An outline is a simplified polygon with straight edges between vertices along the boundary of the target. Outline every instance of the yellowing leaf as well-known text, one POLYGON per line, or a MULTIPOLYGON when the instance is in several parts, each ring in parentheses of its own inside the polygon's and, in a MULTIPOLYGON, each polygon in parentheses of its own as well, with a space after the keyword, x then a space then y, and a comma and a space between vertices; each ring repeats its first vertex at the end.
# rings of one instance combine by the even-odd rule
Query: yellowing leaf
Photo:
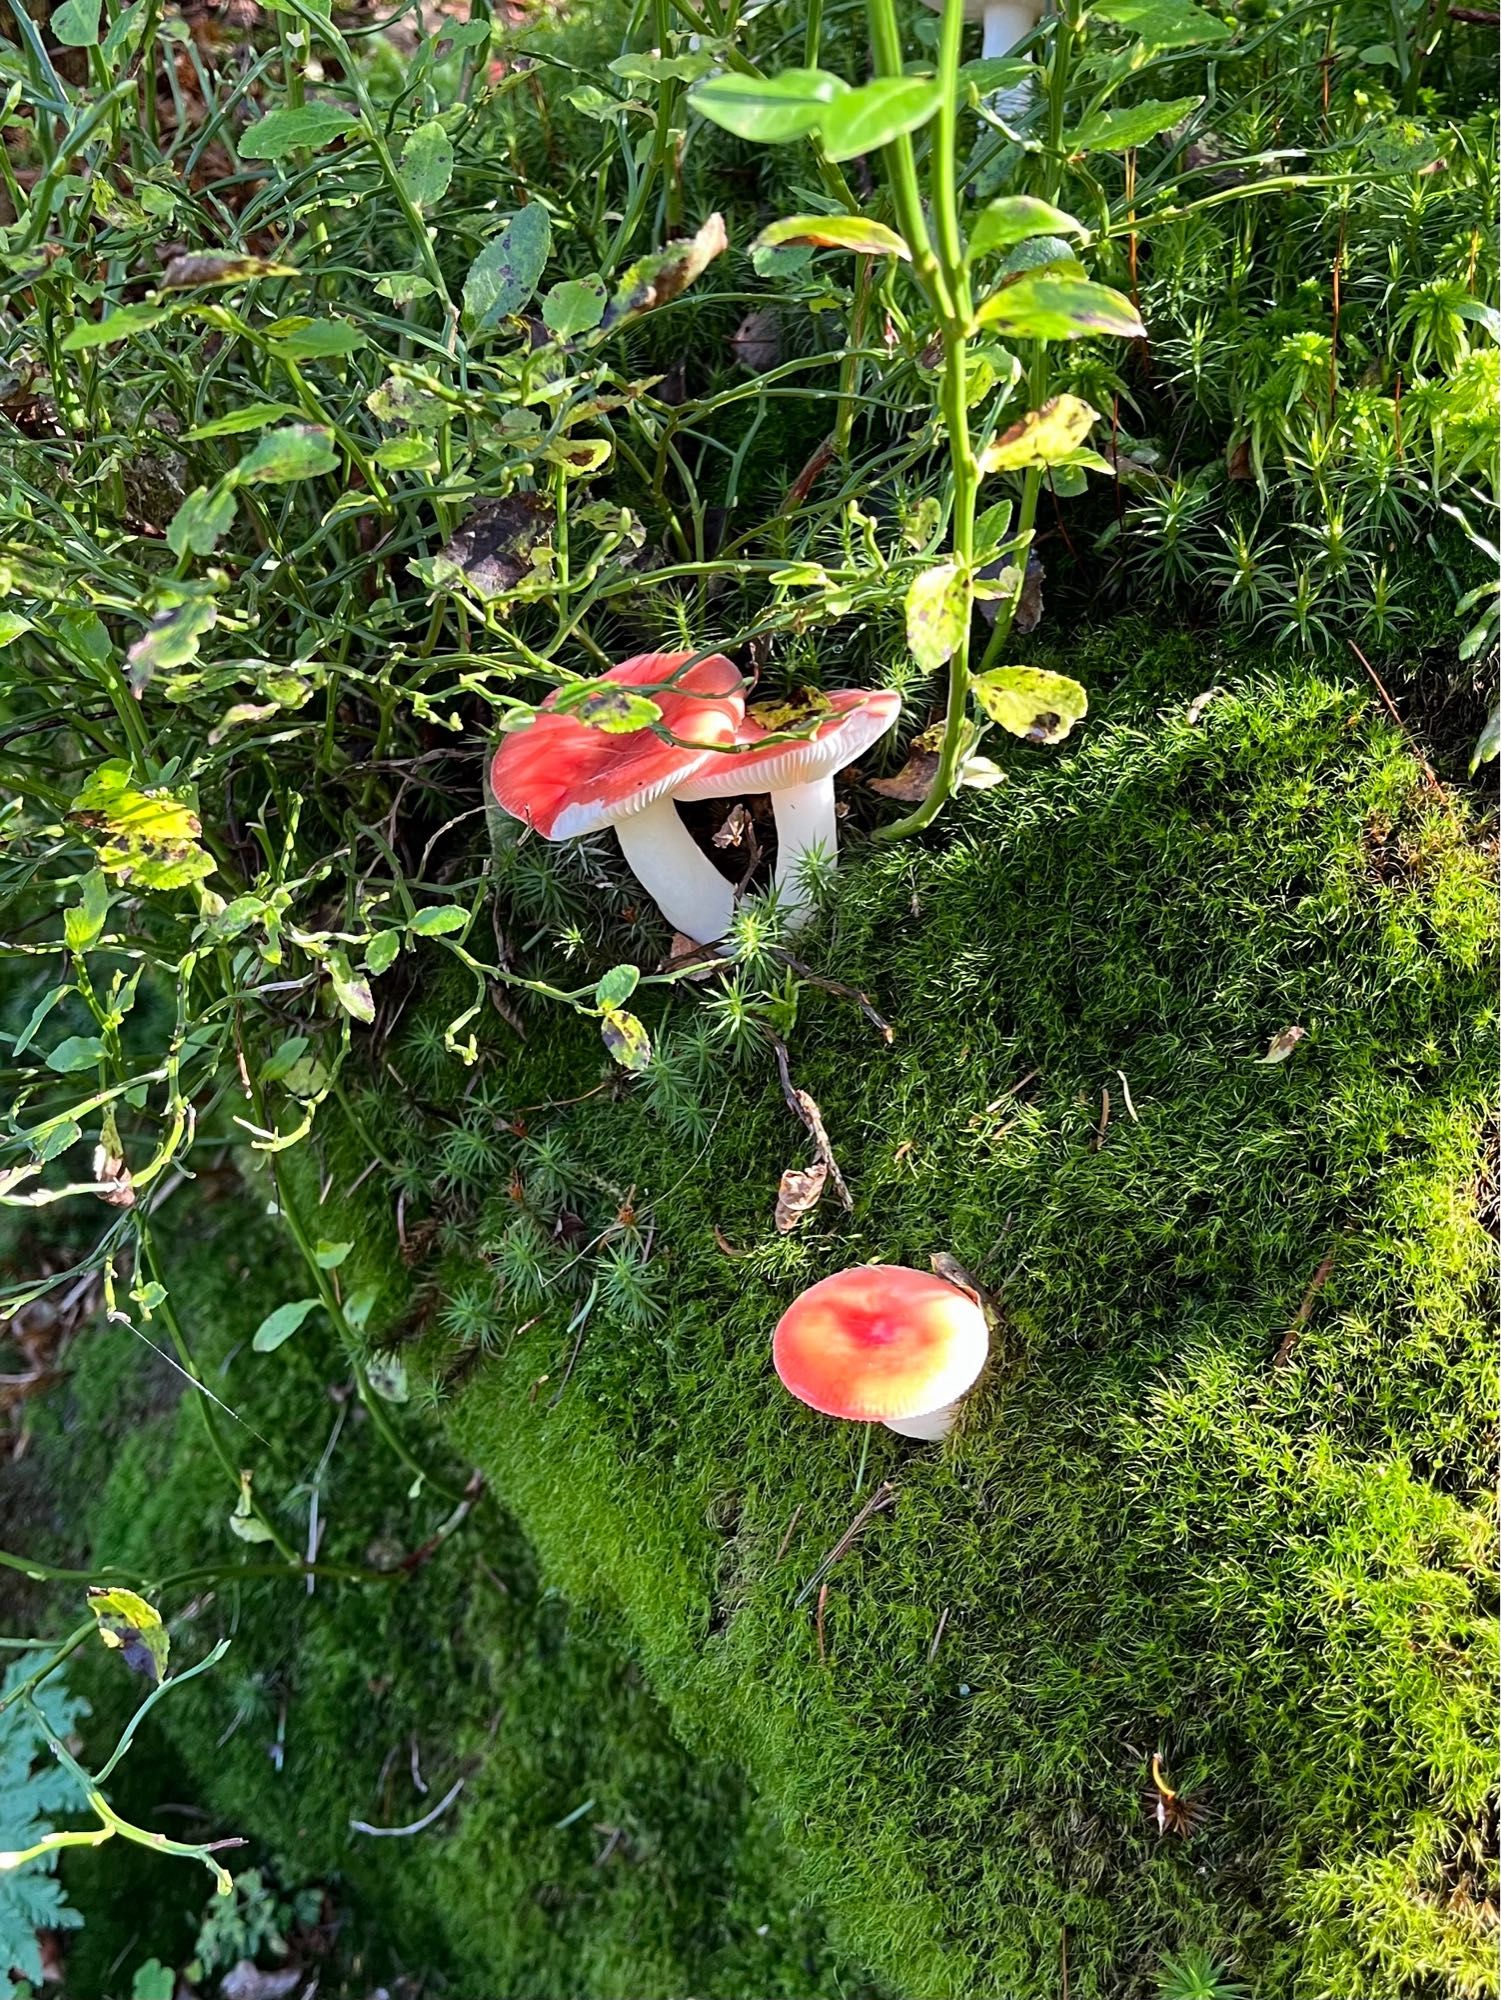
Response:
POLYGON ((1020 666, 1007 666, 977 677, 973 684, 976 698, 987 715, 1010 733, 1026 741, 1039 744, 1051 744, 1062 740, 1087 711, 1088 697, 1082 685, 1068 677, 1047 670, 1020 666))
POLYGON ((886 225, 863 216, 837 215, 799 215, 773 222, 764 229, 752 245, 752 251, 799 245, 842 249, 865 255, 893 256, 910 262, 911 253, 904 239, 886 225))
POLYGON ((121 1588, 90 1588, 87 1593, 88 1604, 97 1622, 100 1638, 107 1647, 120 1652, 126 1665, 158 1686, 164 1678, 169 1654, 169 1636, 157 1610, 133 1591, 121 1588))
POLYGON ((971 605, 970 577, 956 564, 949 561, 922 572, 909 587, 905 603, 906 636, 913 657, 925 671, 934 671, 950 658, 966 635, 971 605))
POLYGON ((107 872, 133 878, 146 888, 166 890, 202 879, 214 871, 214 859, 199 845, 200 823, 188 800, 165 788, 140 789, 133 783, 128 763, 114 759, 98 768, 75 797, 67 818, 96 843, 101 867, 107 872))
POLYGON ((601 1027, 602 1037, 607 1051, 620 1066, 633 1073, 644 1071, 650 1065, 651 1047, 646 1029, 636 1016, 619 1008, 605 1008, 601 1027))
POLYGON ((1083 443, 1099 414, 1088 404, 1072 394, 1060 394, 1024 416, 985 447, 979 459, 981 472, 988 473, 1044 467, 1062 462, 1083 443))

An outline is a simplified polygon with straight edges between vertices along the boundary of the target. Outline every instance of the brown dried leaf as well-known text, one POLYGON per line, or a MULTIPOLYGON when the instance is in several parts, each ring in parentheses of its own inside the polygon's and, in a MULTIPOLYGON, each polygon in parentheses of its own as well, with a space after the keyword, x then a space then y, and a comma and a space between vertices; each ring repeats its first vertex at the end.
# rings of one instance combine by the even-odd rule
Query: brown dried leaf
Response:
POLYGON ((494 598, 514 588, 531 569, 531 551, 550 525, 550 513, 538 495, 520 493, 500 499, 479 502, 440 553, 442 558, 462 570, 471 588, 481 597, 494 598))
POLYGON ((751 826, 751 819, 747 807, 742 803, 736 803, 721 826, 712 837, 712 845, 720 849, 739 848, 751 826))
POLYGON ((935 1274, 969 1296, 983 1309, 987 1303, 985 1295, 964 1267, 949 1253, 940 1251, 930 1255, 930 1267, 935 1274))
POLYGON ((1186 721, 1189 727, 1197 726, 1207 706, 1215 699, 1225 695, 1226 691, 1223 687, 1216 685, 1201 693, 1192 700, 1186 715, 1186 721))
POLYGON ((869 780, 868 790, 899 803, 919 804, 927 798, 936 775, 944 725, 936 724, 922 731, 912 740, 906 761, 900 771, 888 778, 869 780))
POLYGON ((818 1204, 828 1177, 829 1167, 827 1160, 820 1159, 807 1169, 788 1168, 781 1176, 775 1212, 775 1227, 779 1233, 788 1234, 818 1204))

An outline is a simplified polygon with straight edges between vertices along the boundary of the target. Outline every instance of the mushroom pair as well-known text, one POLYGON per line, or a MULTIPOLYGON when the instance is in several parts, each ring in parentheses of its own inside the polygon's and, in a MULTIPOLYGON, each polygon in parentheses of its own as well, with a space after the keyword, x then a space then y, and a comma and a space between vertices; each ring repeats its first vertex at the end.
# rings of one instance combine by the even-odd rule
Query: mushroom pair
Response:
POLYGON ((776 742, 757 750, 771 732, 746 713, 741 676, 726 656, 680 652, 639 655, 610 669, 601 680, 649 692, 661 715, 658 723, 618 734, 557 710, 558 695, 550 696, 528 726, 504 738, 491 763, 491 789, 500 807, 550 841, 568 840, 612 825, 634 875, 675 929, 700 944, 723 937, 733 917, 734 889, 693 841, 673 803, 749 792, 769 792, 779 838, 775 883, 783 911, 794 917, 809 903, 803 862, 817 849, 832 863, 838 846, 832 778, 892 724, 901 705, 896 694, 840 691, 824 697, 828 708, 805 740, 776 742))
POLYGON ((942 1277, 903 1266, 862 1265, 835 1274, 806 1290, 788 1309, 774 1330, 773 1359, 779 1378, 794 1396, 821 1413, 858 1422, 879 1422, 903 1436, 932 1441, 944 1437, 953 1427, 961 1398, 977 1379, 987 1359, 989 1339, 985 1312, 976 1295, 942 1277))

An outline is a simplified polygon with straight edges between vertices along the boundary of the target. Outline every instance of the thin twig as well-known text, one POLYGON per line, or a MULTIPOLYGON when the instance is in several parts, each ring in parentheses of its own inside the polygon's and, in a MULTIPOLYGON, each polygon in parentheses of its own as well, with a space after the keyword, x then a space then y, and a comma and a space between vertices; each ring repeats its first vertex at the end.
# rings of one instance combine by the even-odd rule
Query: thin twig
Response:
POLYGON ((864 1016, 889 1045, 894 1039, 894 1030, 876 1010, 864 993, 844 983, 817 973, 780 945, 772 953, 801 979, 820 989, 853 1002, 864 1016))
POLYGON ((819 1663, 823 1664, 826 1658, 824 1617, 829 1585, 825 1581, 819 1589, 815 1615, 815 1628, 819 1663))
POLYGON ((799 1592, 794 1600, 793 1609, 798 1608, 817 1589, 834 1565, 849 1549, 870 1520, 879 1512, 891 1506, 895 1500, 898 1489, 890 1482, 883 1482, 860 1510, 844 1533, 816 1568, 812 1576, 799 1592))
POLYGON ((1102 1102, 1099 1122, 1092 1143, 1093 1150, 1099 1151, 1104 1144, 1110 1121, 1110 1095, 1107 1086, 1102 1091, 1102 1102))
POLYGON ((1431 764, 1421 751, 1391 696, 1367 658, 1353 639, 1347 639, 1350 648, 1369 676, 1388 712, 1420 766, 1431 788, 1441 793, 1443 788, 1431 764))
POLYGON ((941 1611, 927 1657, 927 1662, 930 1666, 935 1659, 941 1643, 950 1613, 950 1607, 945 1605, 941 1611))
POLYGON ((1309 1318, 1316 1298, 1331 1274, 1336 1259, 1338 1243, 1330 1248, 1314 1274, 1291 1325, 1283 1337, 1273 1359, 1273 1367, 1280 1367, 1287 1364, 1298 1339, 1309 1318))
POLYGON ((437 1805, 417 1821, 398 1827, 383 1827, 352 1818, 349 1823, 351 1830, 376 1837, 408 1837, 422 1832, 443 1815, 459 1796, 467 1779, 461 1775, 437 1805))
POLYGON ((804 1506, 800 1502, 795 1508, 788 1522, 778 1547, 775 1560, 779 1562, 784 1558, 804 1506))
POLYGON ((1128 1081, 1124 1071, 1118 1069, 1116 1073, 1120 1080, 1122 1087, 1124 1106, 1134 1124, 1140 1122, 1133 1102, 1128 1081))

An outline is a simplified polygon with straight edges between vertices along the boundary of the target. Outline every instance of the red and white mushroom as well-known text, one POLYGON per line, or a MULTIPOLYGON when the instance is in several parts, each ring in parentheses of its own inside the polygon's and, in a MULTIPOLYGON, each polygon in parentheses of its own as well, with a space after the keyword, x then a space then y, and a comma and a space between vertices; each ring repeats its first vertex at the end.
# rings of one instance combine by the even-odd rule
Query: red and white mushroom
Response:
POLYGON ((865 1265, 839 1272, 807 1289, 786 1311, 773 1333, 773 1360, 780 1379, 795 1397, 824 1414, 858 1422, 879 1422, 902 1435, 927 1440, 942 1438, 952 1428, 960 1400, 985 1367, 989 1338, 985 1311, 974 1295, 936 1275, 901 1266, 865 1265))
POLYGON ((713 747, 732 743, 744 714, 741 676, 727 657, 680 652, 640 655, 611 668, 601 679, 649 691, 666 730, 680 742, 667 742, 651 728, 611 734, 556 709, 557 695, 548 698, 531 724, 504 738, 491 764, 491 789, 500 807, 550 841, 568 840, 612 826, 633 872, 672 927, 701 944, 723 937, 733 916, 733 886, 698 848, 674 808, 673 797, 715 754, 713 747))
MULTIPOLYGON (((775 885, 782 910, 796 923, 809 903, 804 863, 809 854, 821 853, 831 866, 837 856, 837 823, 833 781, 835 774, 860 755, 893 725, 900 710, 900 696, 890 691, 839 690, 820 697, 827 708, 806 741, 774 743, 763 751, 756 747, 766 736, 778 734, 748 713, 736 732, 737 755, 711 755, 677 793, 685 802, 746 793, 769 793, 778 836, 775 885)), ((787 729, 803 726, 792 720, 787 729)))

